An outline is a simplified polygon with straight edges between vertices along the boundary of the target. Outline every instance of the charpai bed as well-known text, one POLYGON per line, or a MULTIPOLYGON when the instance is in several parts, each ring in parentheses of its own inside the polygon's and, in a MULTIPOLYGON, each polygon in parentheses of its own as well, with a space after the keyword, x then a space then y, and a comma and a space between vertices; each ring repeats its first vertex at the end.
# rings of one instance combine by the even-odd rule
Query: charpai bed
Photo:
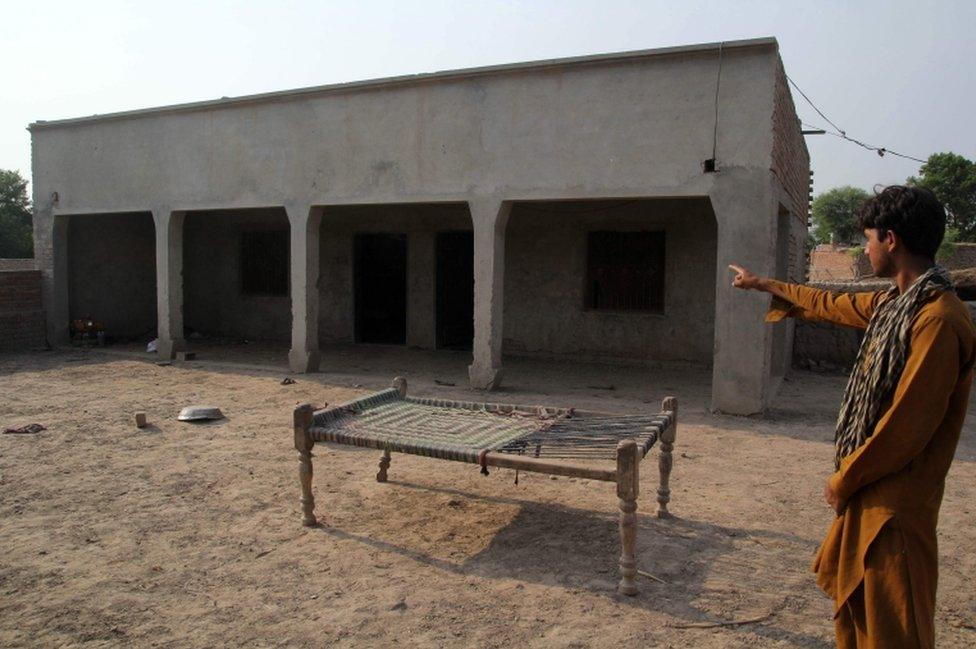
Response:
POLYGON ((297 406, 294 413, 294 442, 299 455, 303 523, 308 526, 316 525, 312 487, 312 446, 318 441, 382 449, 376 481, 386 482, 393 452, 478 464, 485 475, 493 467, 614 482, 619 501, 621 550, 619 593, 636 595, 636 516, 640 464, 656 442, 660 441, 658 501, 657 517, 668 517, 669 485, 677 422, 677 400, 670 396, 663 400, 661 412, 647 415, 616 415, 578 410, 468 402, 408 397, 406 380, 397 377, 392 387, 358 400, 316 411, 308 403, 297 406), (601 466, 592 460, 615 460, 615 465, 601 466))

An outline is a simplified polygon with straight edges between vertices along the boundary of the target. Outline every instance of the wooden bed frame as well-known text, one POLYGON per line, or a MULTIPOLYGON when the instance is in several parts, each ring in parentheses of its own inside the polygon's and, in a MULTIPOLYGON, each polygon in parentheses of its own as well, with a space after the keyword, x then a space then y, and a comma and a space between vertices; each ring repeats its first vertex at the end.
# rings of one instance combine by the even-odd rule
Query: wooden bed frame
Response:
MULTIPOLYGON (((620 577, 618 592, 624 595, 635 595, 638 591, 635 581, 637 566, 635 553, 637 500, 639 493, 640 463, 656 440, 661 441, 658 464, 660 480, 657 490, 658 518, 669 518, 668 504, 670 500, 669 482, 673 464, 672 454, 677 432, 677 398, 668 397, 663 400, 661 414, 667 422, 649 442, 642 445, 633 439, 622 439, 616 446, 616 468, 609 468, 482 449, 475 458, 439 458, 481 463, 484 471, 490 466, 554 475, 575 477, 616 483, 616 491, 620 512, 619 527, 621 550, 619 561, 620 577)), ((315 501, 312 491, 312 450, 315 443, 328 442, 372 447, 383 451, 375 480, 386 483, 391 460, 391 446, 381 440, 360 437, 355 440, 329 439, 314 439, 317 429, 312 426, 316 416, 322 417, 348 410, 348 404, 317 411, 305 402, 294 409, 294 444, 299 456, 300 499, 304 526, 316 526, 317 522, 314 512, 315 501)), ((469 409, 475 405, 492 412, 511 412, 507 409, 529 410, 523 407, 494 404, 462 404, 469 409)), ((401 398, 406 398, 406 381, 398 377, 392 384, 401 398)), ((421 455, 431 455, 427 449, 406 449, 397 446, 393 451, 421 455)), ((608 417, 605 413, 571 411, 577 417, 595 416, 608 417)), ((454 402, 444 402, 444 407, 461 407, 454 402)))

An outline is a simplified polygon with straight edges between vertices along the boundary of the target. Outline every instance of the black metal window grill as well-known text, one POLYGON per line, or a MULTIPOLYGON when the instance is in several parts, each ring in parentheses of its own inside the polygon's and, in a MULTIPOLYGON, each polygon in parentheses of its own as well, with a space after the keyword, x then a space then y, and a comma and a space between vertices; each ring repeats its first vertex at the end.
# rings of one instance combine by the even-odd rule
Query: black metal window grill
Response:
POLYGON ((665 233, 661 231, 622 232, 614 231, 594 231, 588 233, 585 305, 587 309, 631 311, 664 312, 665 275, 665 233))
POLYGON ((289 248, 288 231, 250 231, 242 233, 240 265, 241 275, 241 291, 243 295, 288 296, 289 276, 289 248))

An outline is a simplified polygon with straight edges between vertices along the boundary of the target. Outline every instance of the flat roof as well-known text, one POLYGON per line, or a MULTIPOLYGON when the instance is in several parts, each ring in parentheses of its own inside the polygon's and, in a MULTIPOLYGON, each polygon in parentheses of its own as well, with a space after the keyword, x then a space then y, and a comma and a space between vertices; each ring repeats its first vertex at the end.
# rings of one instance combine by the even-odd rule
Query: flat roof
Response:
POLYGON ((778 50, 778 43, 774 37, 757 38, 581 56, 550 59, 415 74, 325 85, 200 101, 57 120, 39 120, 27 126, 30 131, 147 116, 197 111, 267 102, 285 101, 313 96, 432 82, 438 82, 473 77, 621 62, 660 57, 669 57, 728 49, 771 48, 778 50))

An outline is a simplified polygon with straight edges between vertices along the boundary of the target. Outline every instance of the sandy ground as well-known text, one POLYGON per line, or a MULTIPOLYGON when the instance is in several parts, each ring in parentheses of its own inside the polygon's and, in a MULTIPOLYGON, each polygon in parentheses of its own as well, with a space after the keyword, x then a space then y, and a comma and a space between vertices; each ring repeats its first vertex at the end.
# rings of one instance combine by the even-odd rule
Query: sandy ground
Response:
MULTIPOLYGON (((709 372, 692 368, 637 369, 522 361, 510 361, 500 401, 565 405, 623 412, 655 409, 667 393, 680 397, 681 416, 673 479, 672 521, 653 518, 654 463, 643 464, 638 543, 640 567, 666 583, 642 577, 637 598, 616 596, 617 508, 611 484, 524 474, 516 487, 511 471, 497 470, 486 478, 473 466, 394 454, 389 484, 375 483, 377 451, 317 446, 314 483, 320 528, 300 526, 296 454, 292 448, 291 411, 297 402, 335 403, 387 385, 394 374, 407 375, 412 393, 475 398, 463 386, 467 355, 365 348, 326 351, 329 373, 297 378, 296 385, 279 385, 285 371, 207 361, 159 366, 147 359, 89 351, 0 356, 0 427, 39 422, 49 429, 36 435, 0 435, 0 646, 238 646, 823 647, 832 645, 830 604, 815 587, 807 565, 832 516, 819 497, 831 460, 832 425, 844 378, 796 372, 783 384, 779 405, 764 419, 711 416, 707 412, 709 372), (228 419, 205 425, 180 424, 174 417, 182 406, 202 402, 220 405, 228 419), (689 624, 758 618, 762 621, 730 627, 683 628, 689 624), (139 431, 131 421, 134 410, 147 410, 152 426, 139 431)), ((971 414, 948 483, 940 528, 941 570, 936 628, 941 648, 976 645, 976 606, 972 578, 976 571, 976 421, 971 414)), ((280 364, 281 355, 237 352, 236 360, 254 357, 280 364)))

